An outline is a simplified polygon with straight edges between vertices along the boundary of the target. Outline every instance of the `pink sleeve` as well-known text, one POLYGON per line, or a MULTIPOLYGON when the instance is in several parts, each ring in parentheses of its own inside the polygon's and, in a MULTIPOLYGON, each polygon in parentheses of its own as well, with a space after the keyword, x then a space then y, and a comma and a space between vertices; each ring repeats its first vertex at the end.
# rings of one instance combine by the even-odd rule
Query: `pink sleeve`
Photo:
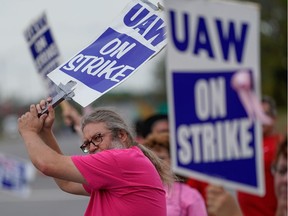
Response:
POLYGON ((207 213, 205 202, 203 198, 200 193, 196 190, 192 188, 187 185, 183 185, 185 189, 183 190, 182 201, 186 206, 187 212, 186 216, 196 216, 194 215, 201 216, 205 216, 209 215, 207 213))
MULTIPOLYGON (((207 213, 206 207, 204 202, 198 199, 199 200, 195 200, 195 203, 191 204, 187 209, 187 216, 195 216, 193 215, 201 216, 205 216, 209 215, 207 213)), ((201 197, 200 197, 201 199, 203 198, 201 197)))
POLYGON ((82 184, 83 187, 87 193, 91 194, 91 188, 87 187, 89 186, 85 184, 82 184))
MULTIPOLYGON (((97 154, 89 155, 73 156, 71 157, 72 161, 88 183, 89 187, 94 189, 107 188, 118 183, 117 181, 121 181, 121 178, 118 177, 122 175, 121 174, 117 164, 114 158, 112 153, 108 151, 104 151, 97 154)), ((88 187, 83 186, 87 190, 88 187)))

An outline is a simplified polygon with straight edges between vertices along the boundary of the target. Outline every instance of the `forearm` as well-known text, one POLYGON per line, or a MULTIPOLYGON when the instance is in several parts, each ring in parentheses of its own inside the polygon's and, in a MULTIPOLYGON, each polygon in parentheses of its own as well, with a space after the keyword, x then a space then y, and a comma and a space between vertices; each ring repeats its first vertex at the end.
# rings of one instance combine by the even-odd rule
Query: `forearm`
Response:
POLYGON ((38 133, 32 132, 27 132, 22 134, 21 134, 23 139, 30 159, 34 166, 42 172, 45 170, 48 165, 53 163, 58 155, 57 151, 54 150, 47 146, 43 139, 42 139, 38 133))
MULTIPOLYGON (((32 162, 35 167, 40 171, 46 175, 53 177, 56 183, 63 191, 74 194, 81 195, 89 195, 84 189, 81 183, 74 182, 58 178, 57 178, 55 173, 60 171, 56 171, 57 167, 61 166, 61 162, 57 164, 57 162, 62 155, 59 153, 61 152, 57 143, 54 136, 50 135, 43 138, 39 134, 32 132, 28 132, 23 134, 22 135, 27 151, 32 162), (49 144, 45 142, 50 141, 49 144)), ((62 175, 58 173, 59 176, 62 175)))
MULTIPOLYGON (((42 139, 46 144, 48 146, 55 151, 60 154, 63 155, 63 154, 60 148, 52 131, 47 129, 47 130, 44 129, 40 134, 40 135, 42 139)), ((69 181, 63 180, 57 178, 53 178, 56 183, 60 189, 67 192, 66 187, 69 183, 69 181)))
MULTIPOLYGON (((71 157, 62 155, 61 151, 51 130, 54 121, 55 115, 53 108, 51 106, 48 108, 49 114, 47 117, 46 113, 38 118, 39 103, 37 106, 32 104, 30 107, 30 112, 27 112, 21 116, 18 120, 18 129, 23 139, 29 156, 32 163, 39 171, 48 176, 55 178, 56 183, 66 191, 71 193, 76 192, 80 194, 86 193, 81 184, 86 183, 85 179, 83 177, 79 171, 75 166, 72 161, 71 157)), ((44 100, 40 102, 40 103, 44 105, 44 100)))
MULTIPOLYGON (((87 195, 82 185, 78 183, 71 182, 66 180, 64 180, 57 178, 53 178, 55 182, 61 190, 62 190, 69 193, 81 195, 87 195)), ((45 130, 41 132, 41 137, 42 139, 47 145, 48 146, 55 151, 60 154, 63 154, 60 148, 52 131, 50 130, 45 130)))
POLYGON ((62 155, 63 155, 63 154, 60 148, 52 131, 50 130, 43 130, 40 134, 40 136, 44 143, 56 152, 62 155))

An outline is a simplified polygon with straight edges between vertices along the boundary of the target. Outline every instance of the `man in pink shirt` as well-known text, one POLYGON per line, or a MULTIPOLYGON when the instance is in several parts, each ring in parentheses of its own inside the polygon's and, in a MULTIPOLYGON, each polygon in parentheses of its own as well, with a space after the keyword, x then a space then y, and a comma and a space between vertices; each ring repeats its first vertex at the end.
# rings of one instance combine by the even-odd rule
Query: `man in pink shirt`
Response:
POLYGON ((74 194, 90 196, 90 200, 85 215, 110 216, 117 215, 134 216, 149 215, 162 216, 166 215, 166 210, 165 191, 162 185, 173 183, 173 176, 168 168, 154 155, 145 147, 134 142, 131 133, 122 118, 114 112, 110 110, 102 109, 97 110, 82 119, 82 129, 84 142, 81 147, 82 151, 90 154, 78 156, 67 156, 63 155, 55 138, 52 131, 52 127, 55 117, 54 109, 50 106, 47 113, 38 118, 38 113, 45 108, 46 101, 42 100, 39 105, 30 105, 30 111, 19 118, 18 123, 19 131, 23 139, 30 158, 35 167, 45 175, 53 177, 58 186, 64 191, 74 194))

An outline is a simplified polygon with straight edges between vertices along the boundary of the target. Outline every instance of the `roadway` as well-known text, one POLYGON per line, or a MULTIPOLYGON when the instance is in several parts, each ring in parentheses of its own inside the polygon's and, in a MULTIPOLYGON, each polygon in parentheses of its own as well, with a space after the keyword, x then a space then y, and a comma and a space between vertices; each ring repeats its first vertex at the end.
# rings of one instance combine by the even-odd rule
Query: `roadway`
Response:
MULTIPOLYGON (((30 184, 30 194, 27 196, 21 196, 17 193, 13 193, 4 190, 0 190, 0 202, 1 216, 15 216, 19 215, 24 216, 49 216, 53 215, 70 216, 83 215, 87 206, 89 198, 80 196, 71 195, 64 192, 59 189, 53 179, 36 172, 35 179, 30 184)), ((23 143, 18 134, 16 134, 7 138, 0 139, 0 153, 28 160, 28 156, 23 143)), ((67 155, 76 154, 80 154, 79 144, 81 141, 78 136, 67 130, 66 132, 56 136, 61 146, 62 151, 67 155)))

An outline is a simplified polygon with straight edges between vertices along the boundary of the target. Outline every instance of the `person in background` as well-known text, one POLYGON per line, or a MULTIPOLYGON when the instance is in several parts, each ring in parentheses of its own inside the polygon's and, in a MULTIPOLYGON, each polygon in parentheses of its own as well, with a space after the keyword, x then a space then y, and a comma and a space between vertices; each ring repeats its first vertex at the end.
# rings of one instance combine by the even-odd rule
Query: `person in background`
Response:
POLYGON ((83 117, 81 127, 83 135, 83 143, 80 148, 86 155, 81 155, 67 156, 63 155, 57 142, 53 134, 52 128, 55 117, 55 112, 50 104, 48 108, 48 114, 43 114, 38 119, 38 114, 45 108, 47 103, 51 102, 51 97, 47 101, 43 100, 39 104, 30 106, 30 111, 21 116, 18 120, 18 129, 23 139, 30 158, 35 167, 44 174, 48 176, 53 177, 58 186, 64 191, 72 194, 90 196, 90 200, 86 210, 85 215, 95 215, 104 216, 109 215, 144 216, 148 215, 157 216, 166 215, 166 194, 163 185, 171 185, 174 179, 170 169, 166 167, 164 163, 148 149, 142 145, 138 145, 133 139, 130 131, 127 125, 119 115, 111 110, 103 109, 96 110, 90 114, 83 117))
MULTIPOLYGON (((202 197, 197 190, 190 187, 179 179, 179 181, 175 181, 172 188, 166 188, 166 198, 167 212, 167 216, 206 216, 207 214, 205 203, 202 197)), ((154 132, 147 136, 143 143, 146 147, 150 148, 154 152, 155 152, 157 156, 167 163, 170 168, 170 153, 169 134, 166 132, 154 132)))
POLYGON ((187 184, 191 187, 197 189, 202 196, 205 201, 206 201, 206 189, 209 184, 206 182, 196 179, 192 178, 188 178, 187 180, 187 184))
MULTIPOLYGON (((287 142, 287 134, 284 139, 280 142, 278 147, 276 155, 272 165, 271 169, 274 179, 274 184, 275 194, 277 198, 277 207, 275 212, 273 212, 273 215, 278 216, 287 216, 287 208, 288 204, 287 199, 287 142)), ((242 216, 243 214, 235 198, 221 186, 211 184, 206 187, 206 203, 208 214, 210 216, 242 216)))
POLYGON ((264 124, 262 125, 263 139, 263 149, 264 157, 263 155, 264 163, 265 185, 265 189, 266 193, 263 197, 240 192, 237 193, 238 201, 240 205, 243 215, 248 216, 274 216, 276 209, 277 205, 277 201, 274 190, 274 179, 271 173, 271 166, 276 153, 277 146, 279 142, 280 135, 275 133, 275 126, 277 114, 276 106, 275 102, 272 98, 267 96, 263 96, 261 102, 263 111, 272 119, 272 123, 268 125, 264 124))
MULTIPOLYGON (((169 132, 169 126, 168 117, 166 114, 162 114, 156 113, 143 120, 140 125, 140 128, 138 133, 141 138, 142 136, 142 140, 145 140, 149 134, 165 132, 169 132)), ((206 188, 208 184, 205 182, 192 178, 183 178, 188 185, 192 188, 197 189, 204 199, 205 201, 206 197, 206 188)))
POLYGON ((62 111, 62 117, 65 125, 71 128, 73 132, 76 132, 81 138, 82 136, 81 125, 81 121, 82 115, 77 111, 79 110, 75 109, 72 105, 70 105, 68 101, 64 101, 59 105, 61 105, 62 111))
POLYGON ((209 216, 241 216, 243 215, 241 210, 235 197, 221 186, 210 184, 206 187, 206 201, 207 211, 209 216))
POLYGON ((165 114, 154 114, 149 117, 143 120, 141 126, 141 134, 144 139, 150 134, 152 133, 156 133, 169 132, 169 127, 168 116, 165 114))
POLYGON ((138 120, 134 121, 134 126, 136 134, 135 139, 135 141, 139 143, 143 143, 144 139, 144 138, 142 134, 143 121, 140 119, 136 119, 138 120))
POLYGON ((277 198, 277 208, 275 216, 287 216, 287 205, 288 207, 287 198, 287 134, 285 138, 281 143, 280 143, 277 151, 275 159, 272 166, 272 173, 274 177, 274 184, 275 194, 277 198))

